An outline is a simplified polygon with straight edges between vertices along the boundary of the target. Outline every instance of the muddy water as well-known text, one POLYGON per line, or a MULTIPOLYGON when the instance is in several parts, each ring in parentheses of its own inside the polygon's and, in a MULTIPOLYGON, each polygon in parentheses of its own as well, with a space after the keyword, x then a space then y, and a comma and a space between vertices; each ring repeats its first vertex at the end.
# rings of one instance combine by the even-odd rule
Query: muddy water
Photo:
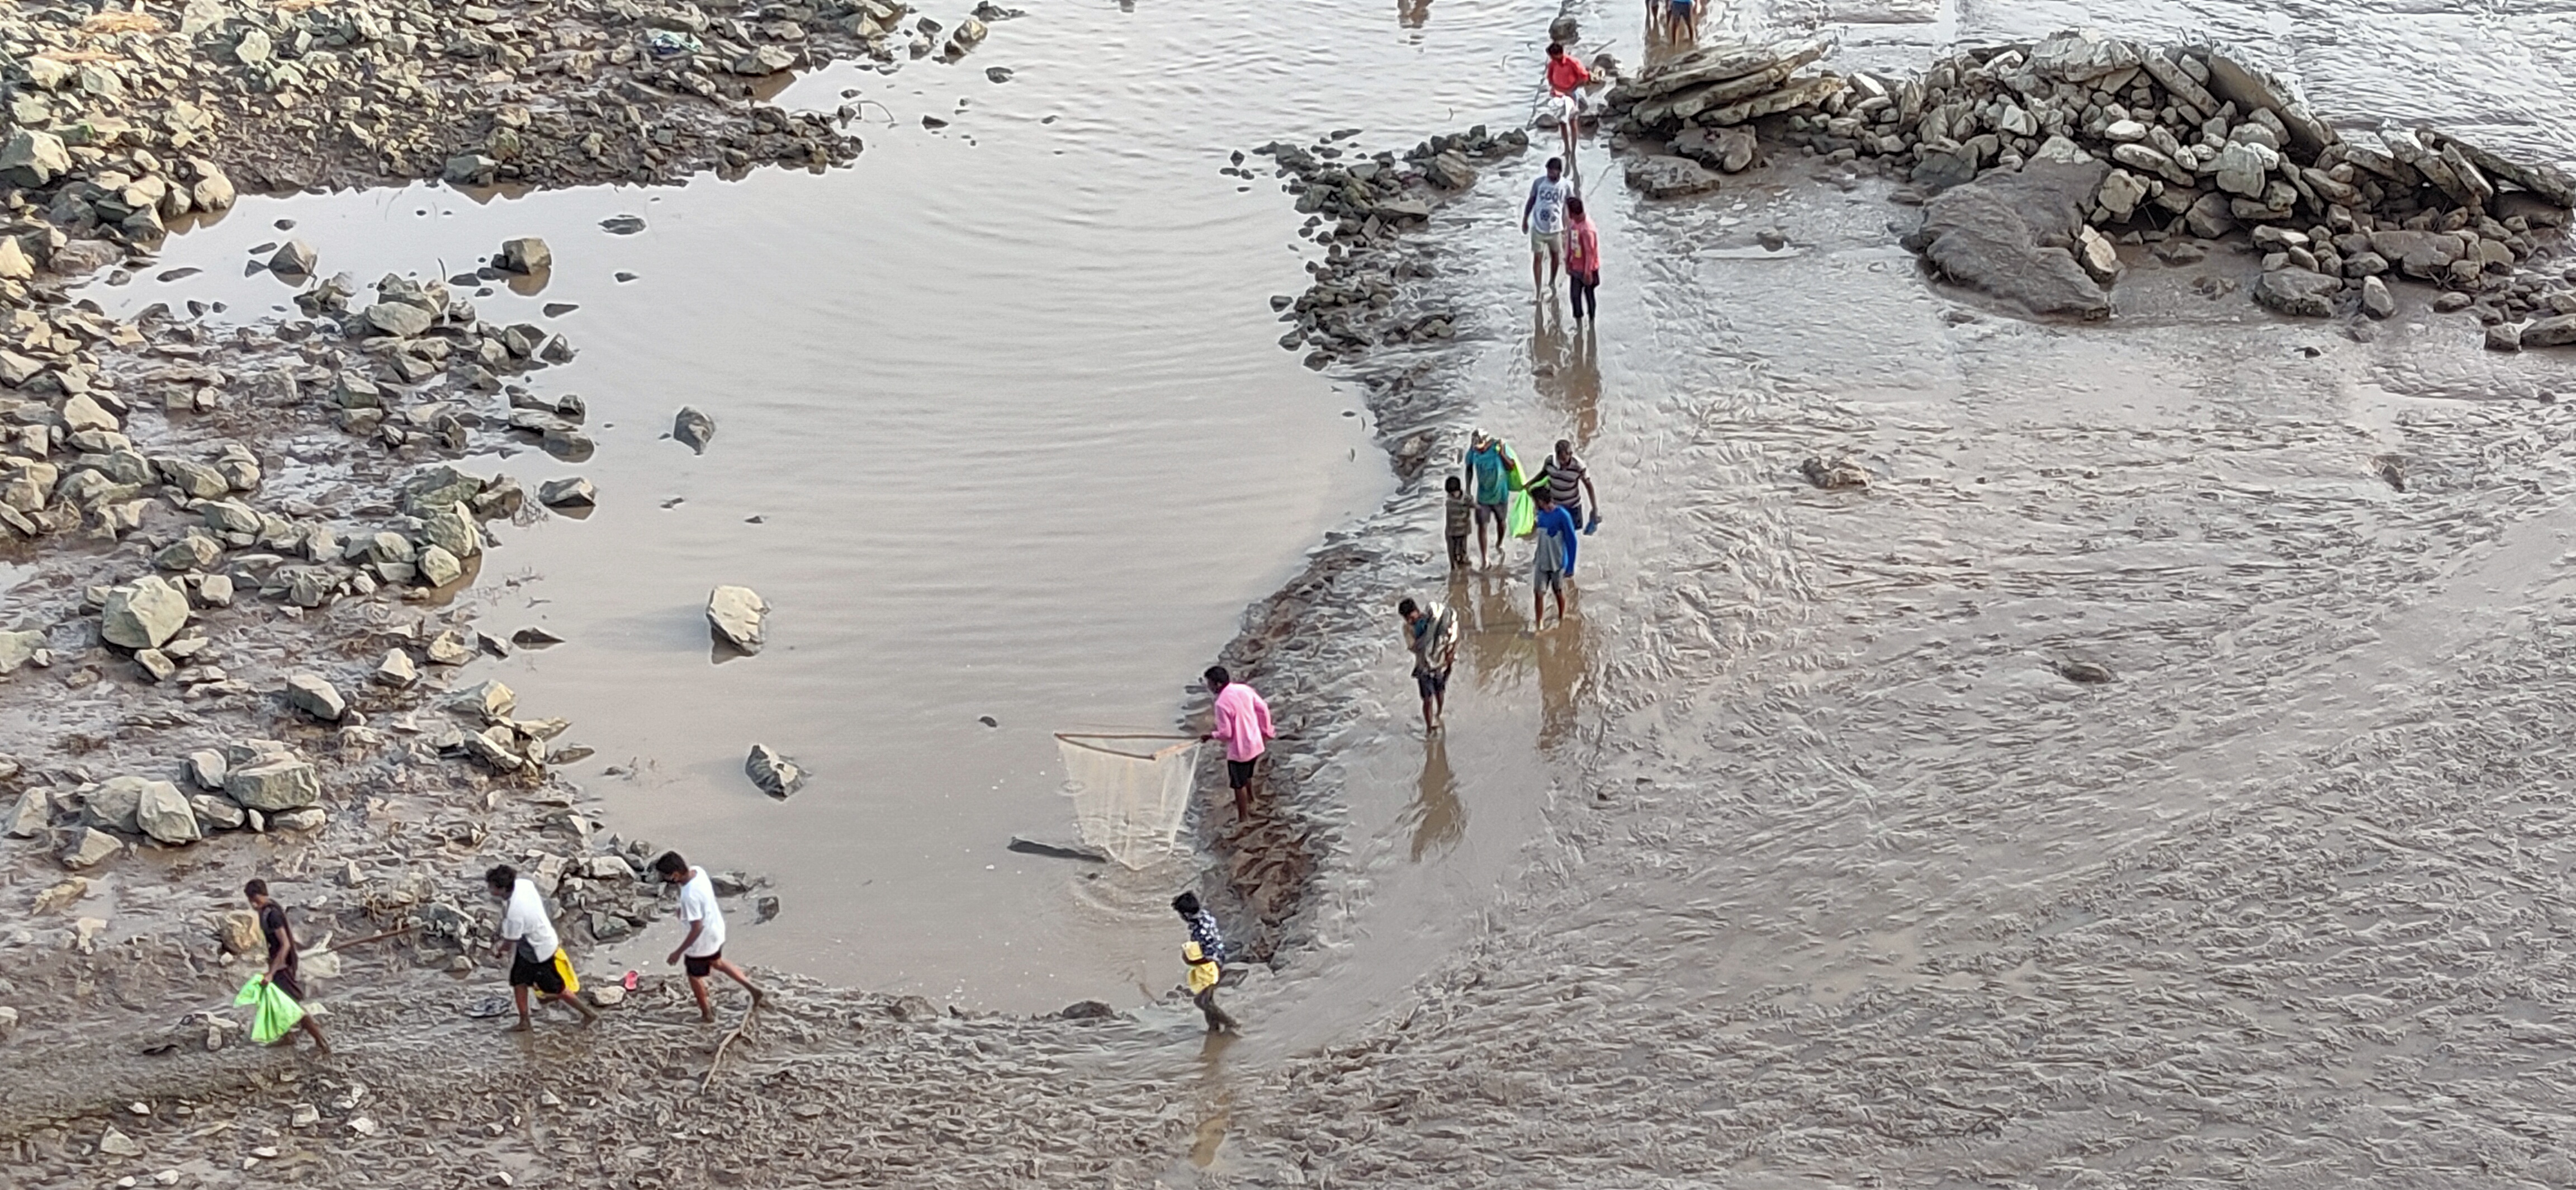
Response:
POLYGON ((585 353, 538 383, 587 400, 600 452, 578 467, 530 453, 492 462, 529 480, 584 473, 605 493, 597 514, 511 533, 482 576, 500 633, 540 625, 568 642, 491 667, 533 711, 570 717, 598 756, 573 774, 607 794, 613 826, 709 863, 770 873, 787 910, 769 926, 736 934, 742 958, 973 1005, 1048 1009, 1082 997, 1132 1003, 1170 980, 1165 899, 1192 876, 1184 861, 1139 876, 1004 852, 1009 836, 1069 834, 1050 731, 1074 728, 1166 729, 1245 605, 1278 584, 1324 531, 1377 507, 1390 483, 1358 401, 1281 350, 1265 294, 1302 289, 1309 247, 1275 184, 1219 175, 1232 149, 1370 123, 1393 131, 1351 142, 1375 150, 1485 117, 1510 123, 1516 94, 1494 62, 1527 56, 1532 6, 1461 6, 1413 28, 1382 12, 1297 5, 1223 14, 1055 8, 1000 26, 988 50, 959 68, 920 63, 890 77, 844 66, 795 82, 779 103, 859 109, 870 147, 860 168, 823 176, 765 173, 739 184, 468 198, 444 189, 248 201, 221 222, 172 240, 160 268, 94 294, 128 311, 151 301, 225 301, 236 319, 277 314, 288 289, 241 266, 289 218, 335 272, 458 271, 510 235, 544 234, 556 252, 551 276, 483 297, 486 316, 557 324, 585 353), (716 583, 752 585, 776 608, 764 655, 717 663, 697 610, 716 583), (739 775, 752 741, 778 746, 816 774, 794 801, 771 803, 739 775), (719 438, 702 458, 663 437, 682 403, 713 415, 719 438), (599 222, 642 215, 641 234, 609 235, 599 222), (203 273, 161 284, 153 276, 186 265, 203 273))
MULTIPOLYGON (((1546 6, 1447 4, 1379 10, 1313 5, 1208 12, 1039 9, 963 71, 825 72, 781 100, 828 108, 854 87, 881 128, 858 170, 657 192, 588 191, 470 204, 445 191, 285 200, 173 243, 169 263, 239 260, 281 214, 361 278, 438 253, 456 264, 510 234, 548 234, 560 262, 542 295, 494 298, 511 318, 558 300, 588 355, 547 383, 584 393, 601 428, 601 513, 520 533, 484 578, 513 592, 498 625, 543 624, 572 642, 502 667, 532 707, 576 718, 620 830, 777 875, 790 911, 735 945, 742 956, 881 987, 1024 1009, 1090 996, 1128 1003, 1169 981, 1160 899, 1186 870, 1090 875, 999 851, 1008 833, 1059 828, 1049 729, 1169 723, 1182 684, 1321 531, 1374 509, 1387 488, 1356 399, 1277 352, 1259 294, 1297 288, 1301 244, 1277 195, 1215 174, 1225 149, 1356 125, 1367 149, 1525 110, 1546 6), (769 654, 714 665, 694 612, 712 582, 749 582, 779 607, 769 654), (819 774, 784 806, 746 792, 736 766, 751 738, 782 746, 819 774), (683 401, 719 418, 719 443, 702 459, 658 438, 683 401), (593 223, 641 213, 647 233, 610 238, 593 223)), ((1446 742, 1421 740, 1398 658, 1342 684, 1372 712, 1331 760, 1353 827, 1302 976, 1275 992, 1271 1046, 1291 1050, 1405 1006, 1436 971, 1555 954, 1530 913, 1743 849, 1724 917, 1790 920, 1821 938, 1807 960, 1691 955, 1693 997, 1759 974, 1828 1006, 1959 925, 1849 932, 1926 893, 2042 879, 2015 859, 2079 856, 2207 807, 2161 789, 2054 815, 2021 800, 1938 873, 1916 858, 1871 891, 1799 893, 1798 874, 1865 867, 1890 826, 1822 855, 1735 846, 1774 827, 1699 813, 1604 836, 1595 804, 1664 785, 1775 790, 1814 826, 1878 804, 1877 771, 1964 791, 2122 763, 1997 719, 2077 705, 2044 663, 2076 652, 2131 673, 2175 642, 2282 643, 2355 612, 2298 607, 2290 577, 2242 587, 2242 624, 2189 623, 2211 586, 2287 565, 2235 554, 2242 526, 2196 535, 2138 479, 2110 501, 2071 482, 2151 465, 2194 476, 2201 501, 2313 474, 2363 508, 2387 499, 2350 461, 2404 446, 2425 397, 2538 391, 2538 365, 2495 365, 2404 322, 2369 349, 2146 286, 2122 299, 2138 327, 2063 335, 1981 316, 1954 326, 1880 226, 1892 213, 1873 192, 1834 196, 1793 172, 1710 205, 1642 210, 1595 164, 1613 271, 1605 332, 1578 334, 1527 293, 1510 226, 1518 178, 1496 178, 1440 224, 1474 264, 1443 282, 1486 317, 1450 375, 1524 451, 1569 435, 1599 468, 1611 529, 1588 543, 1576 625, 1529 637, 1522 585, 1503 575, 1415 580, 1471 609, 1472 632, 1446 742), (1799 456, 1850 448, 1894 480, 1913 519, 1783 483, 1799 456), (2283 434, 2297 458, 2258 451, 2201 477, 2201 445, 2288 390, 2313 403, 2283 434), (2159 543, 2085 586, 2057 559, 2114 529, 2159 543), (2249 390, 2239 371, 2304 358, 2300 345, 2332 350, 2332 364, 2249 390), (1811 735, 1859 749, 1866 765, 1778 743, 1811 735), (1804 246, 1767 255, 1749 233, 1777 224, 1804 246), (1974 595, 1997 585, 2034 593, 2000 613, 1974 595), (1587 844, 1624 857, 1586 875, 1587 844)), ((2566 94, 2528 84, 2570 62, 2563 5, 2453 16, 2358 9, 1790 6, 1712 14, 1713 27, 1835 26, 1852 61, 1907 67, 1945 42, 2030 35, 2088 18, 2143 37, 2216 30, 2297 71, 2326 110, 2433 120, 2569 160, 2566 94), (2401 28, 2420 50, 2389 56, 2382 29, 2401 28)), ((2240 731, 2238 747, 2193 753, 2189 789, 2266 767, 2239 677, 2179 699, 2174 748, 2219 724, 2240 731)), ((1657 922, 1667 892, 1563 917, 1605 947, 1657 922)), ((124 302, 276 293, 231 268, 115 294, 124 302)), ((1605 5, 1592 42, 1638 57, 1633 14, 1605 5)), ((1395 508, 1432 559, 1429 503, 1395 508)))

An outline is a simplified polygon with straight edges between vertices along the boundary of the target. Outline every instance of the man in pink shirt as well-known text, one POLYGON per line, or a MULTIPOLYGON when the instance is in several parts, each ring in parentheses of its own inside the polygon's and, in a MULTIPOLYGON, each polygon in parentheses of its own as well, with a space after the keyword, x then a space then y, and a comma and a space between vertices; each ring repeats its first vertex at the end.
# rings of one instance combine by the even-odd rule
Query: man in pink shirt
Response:
POLYGON ((1270 711, 1265 701, 1247 684, 1233 682, 1228 671, 1222 666, 1212 666, 1202 675, 1214 698, 1212 730, 1202 738, 1224 743, 1229 784, 1232 790, 1240 823, 1250 817, 1256 764, 1265 751, 1265 741, 1275 737, 1270 711))

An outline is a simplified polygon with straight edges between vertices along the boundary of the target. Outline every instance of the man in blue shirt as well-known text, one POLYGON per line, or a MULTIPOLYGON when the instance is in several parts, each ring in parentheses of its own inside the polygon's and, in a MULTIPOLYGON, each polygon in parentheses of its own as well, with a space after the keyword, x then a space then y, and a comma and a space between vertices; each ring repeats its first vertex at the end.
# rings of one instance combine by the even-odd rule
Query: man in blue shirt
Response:
POLYGON ((1474 505, 1474 517, 1478 541, 1478 563, 1481 568, 1488 560, 1486 527, 1489 519, 1493 527, 1492 551, 1497 557, 1509 535, 1507 515, 1511 493, 1510 461, 1507 448, 1501 440, 1476 429, 1471 435, 1471 446, 1464 458, 1467 483, 1474 505))
POLYGON ((1533 633, 1546 625, 1544 610, 1550 592, 1554 595, 1558 623, 1565 617, 1564 582, 1573 572, 1577 548, 1577 531, 1568 512, 1551 498, 1542 485, 1535 494, 1539 510, 1535 519, 1533 539, 1536 548, 1533 561, 1533 633))

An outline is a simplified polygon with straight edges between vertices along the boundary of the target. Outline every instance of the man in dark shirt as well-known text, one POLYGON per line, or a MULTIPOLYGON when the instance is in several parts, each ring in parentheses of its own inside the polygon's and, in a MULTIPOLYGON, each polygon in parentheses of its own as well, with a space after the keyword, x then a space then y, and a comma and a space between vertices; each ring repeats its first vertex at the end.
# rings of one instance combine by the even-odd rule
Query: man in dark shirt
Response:
MULTIPOLYGON (((301 1006, 307 997, 298 977, 299 949, 283 908, 272 900, 265 880, 251 879, 245 887, 246 898, 258 915, 259 925, 269 953, 265 979, 301 1006)), ((321 1053, 328 1054, 332 1051, 309 1011, 300 1021, 300 1028, 310 1036, 321 1053)), ((291 1047, 293 1033, 280 1040, 291 1047)))

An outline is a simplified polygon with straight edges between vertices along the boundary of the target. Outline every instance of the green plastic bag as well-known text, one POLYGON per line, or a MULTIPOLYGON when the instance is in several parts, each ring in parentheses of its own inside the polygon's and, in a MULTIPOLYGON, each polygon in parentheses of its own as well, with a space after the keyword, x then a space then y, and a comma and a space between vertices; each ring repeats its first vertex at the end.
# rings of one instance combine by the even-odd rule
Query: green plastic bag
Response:
POLYGON ((1517 456, 1507 444, 1503 448, 1507 467, 1506 474, 1510 494, 1506 511, 1507 532, 1513 537, 1528 537, 1534 530, 1535 506, 1517 456))
POLYGON ((235 1005, 256 1005, 257 1009, 251 1032, 251 1039, 258 1045, 269 1045, 283 1037, 300 1023, 306 1013, 295 1000, 273 984, 265 974, 247 982, 236 996, 235 1005))

